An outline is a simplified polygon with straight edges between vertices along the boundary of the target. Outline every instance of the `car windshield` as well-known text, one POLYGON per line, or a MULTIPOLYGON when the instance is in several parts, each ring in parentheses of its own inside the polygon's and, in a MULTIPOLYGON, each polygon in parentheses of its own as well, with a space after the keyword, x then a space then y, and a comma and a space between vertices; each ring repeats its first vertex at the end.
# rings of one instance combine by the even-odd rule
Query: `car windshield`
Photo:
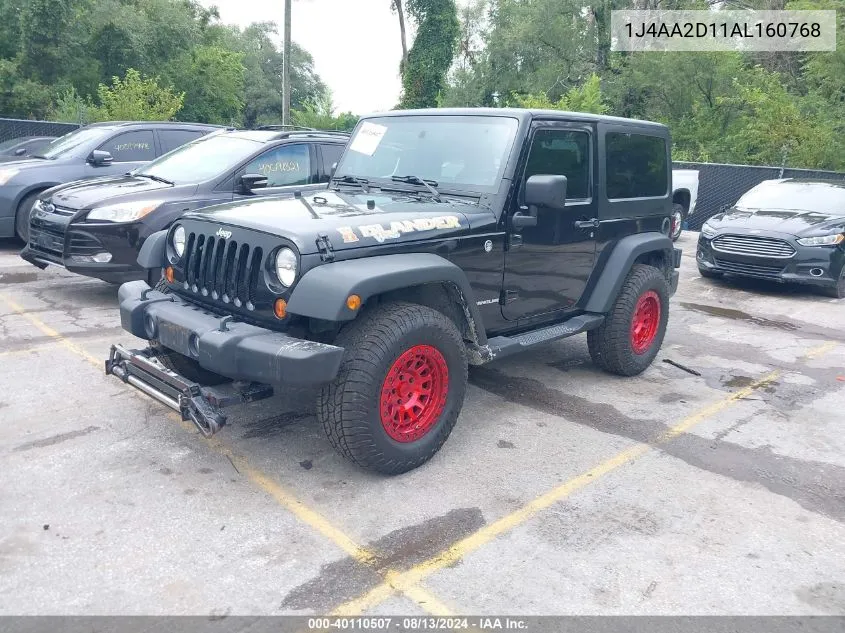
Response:
POLYGON ((812 212, 845 216, 845 182, 841 185, 837 184, 816 182, 784 182, 778 183, 764 182, 745 193, 737 202, 735 206, 742 210, 786 210, 812 212))
POLYGON ((111 132, 111 128, 95 127, 76 130, 52 141, 37 152, 37 156, 42 158, 53 159, 70 152, 81 146, 101 139, 111 132))
POLYGON ((219 175, 236 166, 263 145, 263 139, 244 138, 240 135, 224 135, 202 138, 178 148, 135 171, 134 175, 147 176, 162 179, 178 184, 199 183, 219 175))
POLYGON ((390 179, 396 176, 410 176, 435 182, 442 188, 478 192, 490 192, 496 190, 514 141, 519 122, 515 118, 492 116, 435 115, 427 116, 410 115, 367 119, 359 125, 336 171, 338 179, 347 176, 369 179, 390 179))

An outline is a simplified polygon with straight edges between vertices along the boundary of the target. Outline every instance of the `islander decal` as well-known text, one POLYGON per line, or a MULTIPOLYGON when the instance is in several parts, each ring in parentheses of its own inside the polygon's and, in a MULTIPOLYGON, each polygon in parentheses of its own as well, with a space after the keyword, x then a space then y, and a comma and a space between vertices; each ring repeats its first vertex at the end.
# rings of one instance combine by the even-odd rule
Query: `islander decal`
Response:
MULTIPOLYGON (((441 216, 433 218, 421 218, 412 220, 396 221, 390 223, 389 227, 382 224, 363 225, 356 227, 362 237, 370 237, 381 243, 391 239, 397 239, 403 234, 424 231, 441 230, 461 227, 458 216, 441 216)), ((341 235, 343 242, 350 243, 360 241, 354 227, 338 227, 338 231, 341 235)))

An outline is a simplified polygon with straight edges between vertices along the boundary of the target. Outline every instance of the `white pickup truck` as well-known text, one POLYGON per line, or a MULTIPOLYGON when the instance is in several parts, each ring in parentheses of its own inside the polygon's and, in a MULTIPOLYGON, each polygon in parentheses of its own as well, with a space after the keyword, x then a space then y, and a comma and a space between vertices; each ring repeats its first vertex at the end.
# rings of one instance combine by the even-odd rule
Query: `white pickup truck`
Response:
POLYGON ((673 210, 671 236, 674 242, 680 237, 684 221, 694 212, 697 198, 699 179, 699 172, 695 170, 675 169, 672 173, 673 201, 673 210))

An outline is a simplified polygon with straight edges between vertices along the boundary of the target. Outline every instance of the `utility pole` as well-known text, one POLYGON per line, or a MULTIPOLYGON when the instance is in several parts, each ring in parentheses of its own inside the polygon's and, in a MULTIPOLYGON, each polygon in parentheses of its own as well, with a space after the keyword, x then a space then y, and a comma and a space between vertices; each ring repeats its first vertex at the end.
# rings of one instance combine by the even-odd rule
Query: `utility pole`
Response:
POLYGON ((284 39, 283 74, 283 96, 282 125, 290 125, 291 88, 290 73, 291 49, 291 6, 292 0, 284 0, 285 4, 284 9, 285 13, 284 18, 284 39))

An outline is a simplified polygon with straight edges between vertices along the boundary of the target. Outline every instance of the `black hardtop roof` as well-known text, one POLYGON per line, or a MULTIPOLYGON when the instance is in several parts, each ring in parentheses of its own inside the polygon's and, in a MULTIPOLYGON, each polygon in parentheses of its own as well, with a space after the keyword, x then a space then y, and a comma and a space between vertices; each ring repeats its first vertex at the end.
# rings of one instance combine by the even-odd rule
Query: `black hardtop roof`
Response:
POLYGON ((371 113, 362 118, 429 115, 440 116, 484 116, 517 118, 521 120, 532 118, 551 119, 559 119, 622 124, 641 127, 645 126, 668 130, 666 125, 651 121, 579 112, 572 112, 556 110, 512 108, 431 108, 429 109, 395 110, 378 113, 371 113))

